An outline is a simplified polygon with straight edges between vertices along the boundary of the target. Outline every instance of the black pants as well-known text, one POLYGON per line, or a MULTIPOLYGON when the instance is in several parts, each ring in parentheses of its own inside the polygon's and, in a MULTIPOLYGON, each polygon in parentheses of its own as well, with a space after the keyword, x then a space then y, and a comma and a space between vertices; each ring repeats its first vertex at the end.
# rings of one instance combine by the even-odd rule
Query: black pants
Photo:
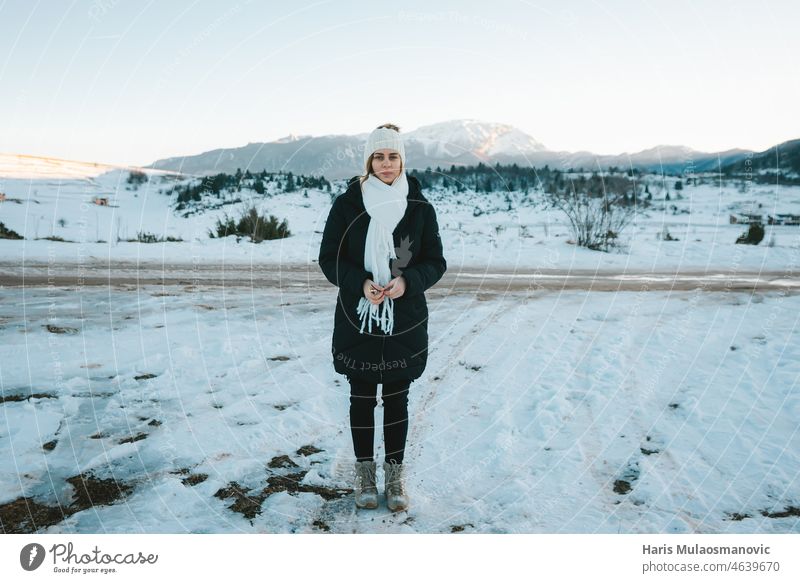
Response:
MULTIPOLYGON (((384 427, 385 461, 389 462, 393 460, 402 464, 408 428, 408 391, 411 381, 405 380, 382 384, 382 398, 384 410, 384 427)), ((355 454, 358 461, 370 461, 374 459, 374 410, 377 404, 377 384, 357 380, 348 377, 351 389, 350 402, 350 422, 355 454)))

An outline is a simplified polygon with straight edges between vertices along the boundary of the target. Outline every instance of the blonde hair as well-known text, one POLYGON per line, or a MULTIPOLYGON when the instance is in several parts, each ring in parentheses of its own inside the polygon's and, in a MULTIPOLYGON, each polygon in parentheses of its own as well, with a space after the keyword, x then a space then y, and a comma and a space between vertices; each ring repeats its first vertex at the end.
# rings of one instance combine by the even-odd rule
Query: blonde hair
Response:
MULTIPOLYGON (((370 174, 373 174, 372 169, 373 157, 374 153, 371 153, 366 161, 365 165, 364 174, 360 178, 360 184, 367 180, 370 174)), ((390 123, 386 123, 377 127, 376 129, 384 128, 393 130, 399 133, 400 129, 397 125, 390 123)), ((400 172, 402 173, 404 169, 404 162, 401 157, 401 165, 400 172)))

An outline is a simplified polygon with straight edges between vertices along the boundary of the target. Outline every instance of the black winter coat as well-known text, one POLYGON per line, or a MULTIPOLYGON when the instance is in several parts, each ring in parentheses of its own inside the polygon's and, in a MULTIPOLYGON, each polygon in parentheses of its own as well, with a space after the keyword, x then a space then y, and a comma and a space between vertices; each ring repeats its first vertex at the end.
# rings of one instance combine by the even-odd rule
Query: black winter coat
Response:
POLYGON ((332 353, 335 371, 351 378, 377 383, 418 379, 426 367, 428 352, 428 310, 424 292, 442 278, 447 268, 443 252, 435 210, 422 194, 419 182, 413 177, 407 176, 409 186, 406 211, 393 233, 396 258, 390 261, 392 277, 403 276, 406 282, 405 294, 394 301, 394 325, 392 335, 386 335, 374 322, 371 333, 366 326, 361 334, 357 307, 363 292, 364 280, 373 278, 372 274, 364 269, 364 249, 370 217, 364 207, 359 177, 352 178, 346 191, 334 200, 325 226, 319 253, 319 265, 328 280, 339 288, 334 319, 332 353))

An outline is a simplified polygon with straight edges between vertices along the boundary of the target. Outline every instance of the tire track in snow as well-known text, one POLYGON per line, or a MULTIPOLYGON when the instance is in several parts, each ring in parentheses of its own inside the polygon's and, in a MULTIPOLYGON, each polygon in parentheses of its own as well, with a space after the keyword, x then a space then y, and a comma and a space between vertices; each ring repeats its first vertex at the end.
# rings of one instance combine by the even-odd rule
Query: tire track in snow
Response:
MULTIPOLYGON (((439 380, 427 382, 430 388, 421 400, 417 407, 417 412, 409 422, 413 423, 410 429, 408 439, 410 458, 415 461, 419 459, 422 452, 421 437, 432 427, 432 423, 428 421, 433 403, 438 395, 439 387, 445 385, 448 374, 474 341, 493 324, 497 321, 504 312, 501 298, 492 303, 497 305, 488 315, 482 316, 477 321, 469 325, 470 334, 457 335, 458 341, 449 348, 447 356, 435 375, 431 377, 439 380)), ((474 308, 484 302, 476 297, 465 311, 467 313, 471 312, 474 308)))

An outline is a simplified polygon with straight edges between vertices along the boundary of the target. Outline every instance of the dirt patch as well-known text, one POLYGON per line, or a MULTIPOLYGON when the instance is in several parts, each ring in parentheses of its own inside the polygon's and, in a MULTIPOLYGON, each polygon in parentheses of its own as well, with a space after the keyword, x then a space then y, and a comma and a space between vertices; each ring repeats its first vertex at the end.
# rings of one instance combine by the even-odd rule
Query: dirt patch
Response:
POLYGON ((625 495, 631 491, 634 483, 638 480, 640 473, 638 461, 629 462, 629 463, 621 477, 614 482, 613 491, 618 494, 625 495))
POLYGON ((91 399, 100 398, 106 398, 113 397, 117 392, 109 391, 104 392, 100 391, 92 391, 90 392, 77 392, 72 394, 73 397, 78 398, 87 398, 91 399))
POLYGON ((295 467, 299 466, 291 460, 288 455, 280 455, 272 458, 268 464, 268 468, 278 468, 295 467))
POLYGON ((232 482, 228 486, 217 491, 214 496, 221 499, 233 498, 235 502, 227 508, 233 511, 239 513, 252 522, 253 518, 260 513, 263 500, 267 497, 260 494, 256 494, 252 495, 245 489, 236 482, 232 482))
POLYGON ((57 399, 58 397, 57 395, 49 393, 31 393, 26 395, 20 394, 16 395, 12 395, 0 396, 0 404, 7 402, 20 402, 25 400, 46 398, 57 399))
POLYGON ((343 497, 353 492, 350 488, 332 488, 324 486, 300 484, 307 471, 302 471, 297 473, 283 476, 273 476, 268 479, 268 486, 262 491, 268 495, 283 491, 290 493, 296 493, 305 492, 317 494, 327 501, 343 497))
POLYGON ((264 497, 280 492, 295 493, 300 492, 300 483, 305 476, 306 471, 301 471, 296 473, 285 475, 279 475, 268 477, 268 486, 261 491, 264 497))
POLYGON ((58 523, 71 514, 68 510, 57 506, 49 506, 39 503, 32 498, 24 497, 0 506, 0 527, 4 534, 29 534, 58 523))
POLYGON ((47 324, 49 325, 44 325, 49 332, 57 334, 78 334, 78 329, 70 327, 61 327, 53 325, 47 324))
POLYGON ((314 455, 314 454, 323 452, 324 450, 318 448, 313 445, 305 445, 301 447, 295 452, 299 455, 306 456, 314 455))
POLYGON ((770 512, 766 510, 762 510, 761 513, 763 516, 771 518, 785 518, 793 516, 800 516, 800 508, 793 506, 788 506, 785 510, 778 512, 770 512))
POLYGON ((139 433, 136 435, 125 438, 118 441, 119 444, 132 443, 137 441, 142 440, 148 437, 148 433, 139 433))
POLYGON ((74 514, 95 506, 108 505, 126 496, 132 491, 133 487, 112 479, 101 479, 90 473, 70 477, 65 481, 74 487, 73 502, 67 507, 45 505, 29 497, 22 497, 0 506, 0 526, 5 534, 30 534, 58 523, 74 514))
POLYGON ((613 488, 613 491, 618 494, 624 495, 631 491, 632 489, 630 482, 623 480, 615 480, 613 488))
POLYGON ((111 478, 105 479, 98 478, 94 474, 88 473, 71 477, 66 480, 75 490, 70 508, 77 512, 99 505, 108 505, 126 496, 132 491, 133 487, 111 478))
POLYGON ((751 515, 746 513, 742 514, 734 512, 735 513, 726 513, 731 521, 740 521, 745 519, 746 518, 751 518, 751 515))
MULTIPOLYGON (((785 510, 775 512, 771 512, 767 510, 761 510, 760 514, 765 517, 776 519, 777 518, 800 517, 800 508, 792 505, 788 505, 785 510)), ((752 515, 748 513, 729 512, 725 514, 728 516, 727 520, 736 521, 740 521, 748 518, 752 518, 752 515)))
POLYGON ((192 487, 205 481, 208 479, 208 474, 202 473, 197 474, 191 474, 182 480, 182 482, 184 485, 192 487))
MULTIPOLYGON (((233 499, 233 503, 228 508, 233 511, 241 514, 247 519, 251 521, 260 513, 264 501, 270 496, 277 493, 284 492, 293 495, 300 493, 313 493, 328 501, 343 497, 352 494, 352 488, 333 488, 324 486, 301 484, 308 470, 300 470, 285 474, 272 474, 267 477, 267 485, 259 491, 248 489, 235 482, 231 482, 225 487, 218 490, 213 496, 224 500, 233 499)), ((269 463, 267 467, 277 469, 298 467, 287 455, 275 456, 269 463)), ((328 525, 319 520, 314 522, 314 526, 322 530, 329 531, 328 525)), ((300 450, 310 451, 310 447, 317 451, 313 446, 303 446, 300 450)))

